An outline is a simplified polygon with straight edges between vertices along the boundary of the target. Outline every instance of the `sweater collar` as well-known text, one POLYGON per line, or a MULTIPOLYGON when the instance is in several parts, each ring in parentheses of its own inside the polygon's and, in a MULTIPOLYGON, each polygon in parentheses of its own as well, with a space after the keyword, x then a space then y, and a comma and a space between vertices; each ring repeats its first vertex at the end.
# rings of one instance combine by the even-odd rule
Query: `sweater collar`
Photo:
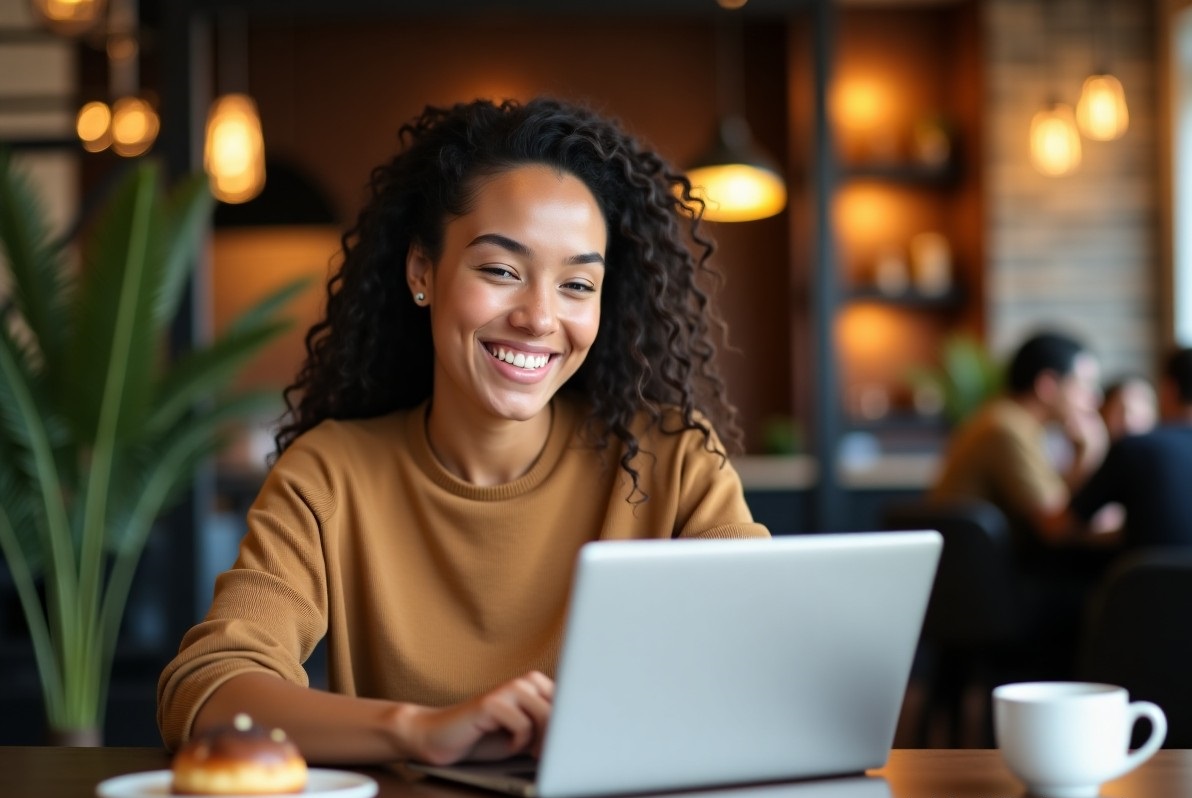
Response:
POLYGON ((448 492, 463 498, 479 501, 496 501, 520 496, 538 487, 553 470, 575 436, 579 415, 578 408, 571 402, 557 395, 551 402, 552 418, 547 440, 540 454, 525 474, 511 482, 490 486, 478 486, 460 479, 445 468, 435 456, 430 446, 425 420, 429 407, 429 400, 412 409, 406 416, 406 436, 415 465, 435 484, 448 492))

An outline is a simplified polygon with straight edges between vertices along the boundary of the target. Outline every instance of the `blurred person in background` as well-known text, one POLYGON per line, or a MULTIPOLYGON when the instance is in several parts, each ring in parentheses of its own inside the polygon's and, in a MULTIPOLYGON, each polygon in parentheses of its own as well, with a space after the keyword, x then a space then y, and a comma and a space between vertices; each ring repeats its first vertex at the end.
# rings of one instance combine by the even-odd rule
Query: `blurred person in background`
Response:
POLYGON ((1123 545, 1131 547, 1154 545, 1192 545, 1192 447, 1192 348, 1179 348, 1170 353, 1165 362, 1159 385, 1159 404, 1162 423, 1145 433, 1126 436, 1114 442, 1101 466, 1074 496, 1071 503, 1072 514, 1079 520, 1089 524, 1106 506, 1120 505, 1124 510, 1122 529, 1123 545))
POLYGON ((1100 410, 1110 441, 1115 441, 1127 435, 1135 435, 1149 432, 1158 421, 1159 413, 1157 392, 1150 380, 1140 374, 1128 374, 1106 385, 1100 410))
POLYGON ((1001 509, 1013 529, 1019 557, 1028 564, 1048 550, 1074 542, 1080 537, 1067 512, 1070 496, 1100 464, 1108 447, 1108 433, 1099 412, 1101 402, 1100 367, 1096 357, 1083 342, 1065 333, 1049 330, 1033 334, 1021 343, 1008 363, 1003 390, 953 432, 940 473, 929 495, 936 500, 973 498, 986 500, 1001 509), (1049 431, 1061 437, 1067 451, 1061 462, 1048 448, 1049 431))
POLYGON ((1026 638, 1034 641, 1020 663, 1029 678, 1070 678, 1084 606, 1108 559, 1112 535, 1095 535, 1089 525, 1076 523, 1068 508, 1070 498, 1100 465, 1108 447, 1108 433, 1099 411, 1101 400, 1100 364, 1091 350, 1075 336, 1047 329, 1027 337, 1012 355, 1006 370, 1003 390, 955 430, 928 500, 939 502, 970 499, 985 500, 1002 510, 1010 528, 1026 638), (1054 442, 1059 441, 1063 456, 1058 456, 1054 442))

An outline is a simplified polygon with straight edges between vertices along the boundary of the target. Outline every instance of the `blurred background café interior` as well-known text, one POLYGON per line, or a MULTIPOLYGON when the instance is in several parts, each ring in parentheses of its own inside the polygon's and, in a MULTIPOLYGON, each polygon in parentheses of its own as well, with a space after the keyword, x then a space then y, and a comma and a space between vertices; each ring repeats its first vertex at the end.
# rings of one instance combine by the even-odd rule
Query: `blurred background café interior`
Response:
MULTIPOLYGON (((180 341, 205 339, 269 290, 300 274, 317 278, 293 308, 300 322, 244 371, 243 382, 281 392, 301 361, 304 329, 315 320, 341 235, 354 221, 372 167, 396 151, 398 127, 425 106, 483 97, 524 99, 543 93, 581 101, 617 117, 682 170, 704 162, 727 135, 779 180, 786 199, 757 219, 709 223, 724 281, 718 297, 733 346, 720 354, 731 398, 740 410, 747 451, 735 460, 754 514, 776 534, 880 530, 890 505, 922 496, 960 412, 946 373, 1005 357, 1026 332, 1044 323, 1071 329, 1092 345, 1107 378, 1130 372, 1155 378, 1167 348, 1192 341, 1192 4, 1184 0, 290 0, 0 0, 0 140, 35 179, 62 231, 134 160, 158 157, 175 176, 215 165, 216 109, 240 126, 230 145, 244 172, 223 185, 184 315, 174 332, 180 341), (1074 118, 1089 76, 1125 94, 1108 100, 1109 122, 1074 118)), ((195 485, 185 509, 162 522, 144 556, 123 627, 105 737, 112 744, 157 744, 153 705, 156 675, 210 601, 213 579, 232 559, 272 444, 273 413, 240 435, 195 485)), ((37 742, 38 691, 11 584, 0 565, 0 744, 37 742)), ((898 741, 908 745, 980 744, 980 734, 936 735, 909 720, 898 741)), ((907 705, 923 716, 926 689, 907 705)))

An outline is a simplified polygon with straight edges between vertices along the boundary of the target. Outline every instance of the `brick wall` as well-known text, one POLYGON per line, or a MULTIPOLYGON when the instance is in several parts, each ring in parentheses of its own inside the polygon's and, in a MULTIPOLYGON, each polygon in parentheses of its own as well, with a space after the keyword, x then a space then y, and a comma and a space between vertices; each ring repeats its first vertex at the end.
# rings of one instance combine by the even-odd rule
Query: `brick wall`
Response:
POLYGON ((1160 319, 1156 141, 1156 86, 1154 4, 1140 0, 984 0, 983 16, 987 99, 985 119, 986 293, 988 300, 988 339, 995 352, 1006 353, 1034 326, 1056 323, 1085 337, 1100 355, 1107 376, 1135 368, 1154 374, 1156 353, 1166 340, 1160 319), (1112 143, 1083 140, 1083 163, 1074 173, 1060 177, 1045 177, 1034 170, 1028 159, 1028 134, 1031 117, 1053 95, 1075 107, 1083 80, 1094 69, 1093 24, 1103 19, 1111 25, 1108 67, 1124 83, 1131 122, 1126 135, 1112 143))

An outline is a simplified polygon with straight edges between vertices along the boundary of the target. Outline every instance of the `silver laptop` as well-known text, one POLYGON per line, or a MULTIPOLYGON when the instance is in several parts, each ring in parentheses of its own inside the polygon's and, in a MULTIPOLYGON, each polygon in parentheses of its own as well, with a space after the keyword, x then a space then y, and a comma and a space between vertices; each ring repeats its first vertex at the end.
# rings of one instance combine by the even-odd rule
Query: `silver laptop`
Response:
POLYGON ((763 540, 682 540, 604 541, 585 544, 579 555, 556 682, 556 693, 541 758, 445 766, 414 766, 424 773, 531 798, 559 798, 698 788, 852 774, 884 765, 890 750, 942 544, 935 531, 792 535, 763 540))

